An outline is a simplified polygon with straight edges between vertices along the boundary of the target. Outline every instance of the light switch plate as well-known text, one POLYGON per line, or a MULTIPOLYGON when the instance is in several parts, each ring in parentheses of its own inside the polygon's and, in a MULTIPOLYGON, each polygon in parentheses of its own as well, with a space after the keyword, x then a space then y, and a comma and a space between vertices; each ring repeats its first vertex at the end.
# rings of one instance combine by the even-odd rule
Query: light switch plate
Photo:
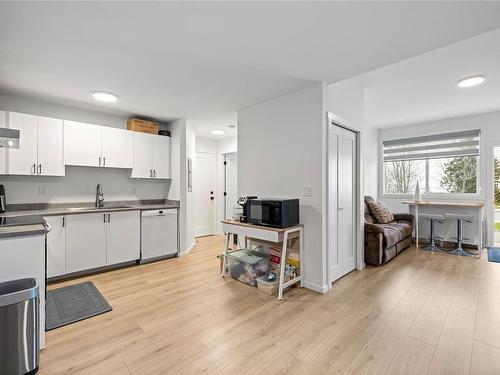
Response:
POLYGON ((312 186, 310 186, 306 185, 305 187, 304 185, 303 192, 303 196, 311 197, 312 195, 312 186))

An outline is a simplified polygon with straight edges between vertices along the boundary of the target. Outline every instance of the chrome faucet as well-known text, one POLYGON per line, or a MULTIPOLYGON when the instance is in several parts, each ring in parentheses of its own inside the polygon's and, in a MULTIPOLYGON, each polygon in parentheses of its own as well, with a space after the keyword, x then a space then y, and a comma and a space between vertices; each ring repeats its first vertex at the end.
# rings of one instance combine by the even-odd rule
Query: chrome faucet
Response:
POLYGON ((96 194, 96 202, 95 204, 96 208, 102 208, 104 205, 104 198, 101 184, 99 184, 97 185, 96 194))

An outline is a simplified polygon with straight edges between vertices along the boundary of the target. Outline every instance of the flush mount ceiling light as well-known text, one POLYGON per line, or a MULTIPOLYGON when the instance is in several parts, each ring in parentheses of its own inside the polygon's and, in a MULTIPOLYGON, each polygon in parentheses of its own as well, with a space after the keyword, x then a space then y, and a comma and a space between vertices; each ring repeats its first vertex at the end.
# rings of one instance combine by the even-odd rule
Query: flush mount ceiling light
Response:
POLYGON ((117 95, 111 93, 99 91, 97 91, 93 93, 94 100, 95 99, 99 101, 110 103, 113 103, 117 101, 118 99, 117 95))
POLYGON ((221 135, 225 133, 224 130, 219 129, 215 129, 210 132, 214 135, 221 135))
POLYGON ((467 77, 462 79, 457 82, 458 87, 465 88, 476 86, 482 84, 486 78, 482 75, 475 75, 477 76, 473 76, 467 77))

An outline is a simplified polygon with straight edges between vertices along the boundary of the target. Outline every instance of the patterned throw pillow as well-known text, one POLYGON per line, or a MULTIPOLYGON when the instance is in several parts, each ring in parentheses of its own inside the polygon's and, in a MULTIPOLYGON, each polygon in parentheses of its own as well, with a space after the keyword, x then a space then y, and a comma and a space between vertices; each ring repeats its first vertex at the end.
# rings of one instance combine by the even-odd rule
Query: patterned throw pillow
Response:
POLYGON ((386 224, 391 222, 394 221, 394 217, 389 208, 382 202, 370 201, 368 204, 370 210, 377 223, 386 224))

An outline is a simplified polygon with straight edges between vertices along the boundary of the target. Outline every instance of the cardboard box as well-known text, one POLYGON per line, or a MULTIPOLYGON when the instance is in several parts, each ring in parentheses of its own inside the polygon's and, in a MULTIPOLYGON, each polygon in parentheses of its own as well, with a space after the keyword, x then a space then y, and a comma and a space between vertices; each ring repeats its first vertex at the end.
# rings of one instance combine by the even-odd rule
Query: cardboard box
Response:
POLYGON ((133 131, 154 134, 158 134, 159 126, 160 125, 156 122, 138 119, 130 119, 127 123, 127 129, 133 131))

